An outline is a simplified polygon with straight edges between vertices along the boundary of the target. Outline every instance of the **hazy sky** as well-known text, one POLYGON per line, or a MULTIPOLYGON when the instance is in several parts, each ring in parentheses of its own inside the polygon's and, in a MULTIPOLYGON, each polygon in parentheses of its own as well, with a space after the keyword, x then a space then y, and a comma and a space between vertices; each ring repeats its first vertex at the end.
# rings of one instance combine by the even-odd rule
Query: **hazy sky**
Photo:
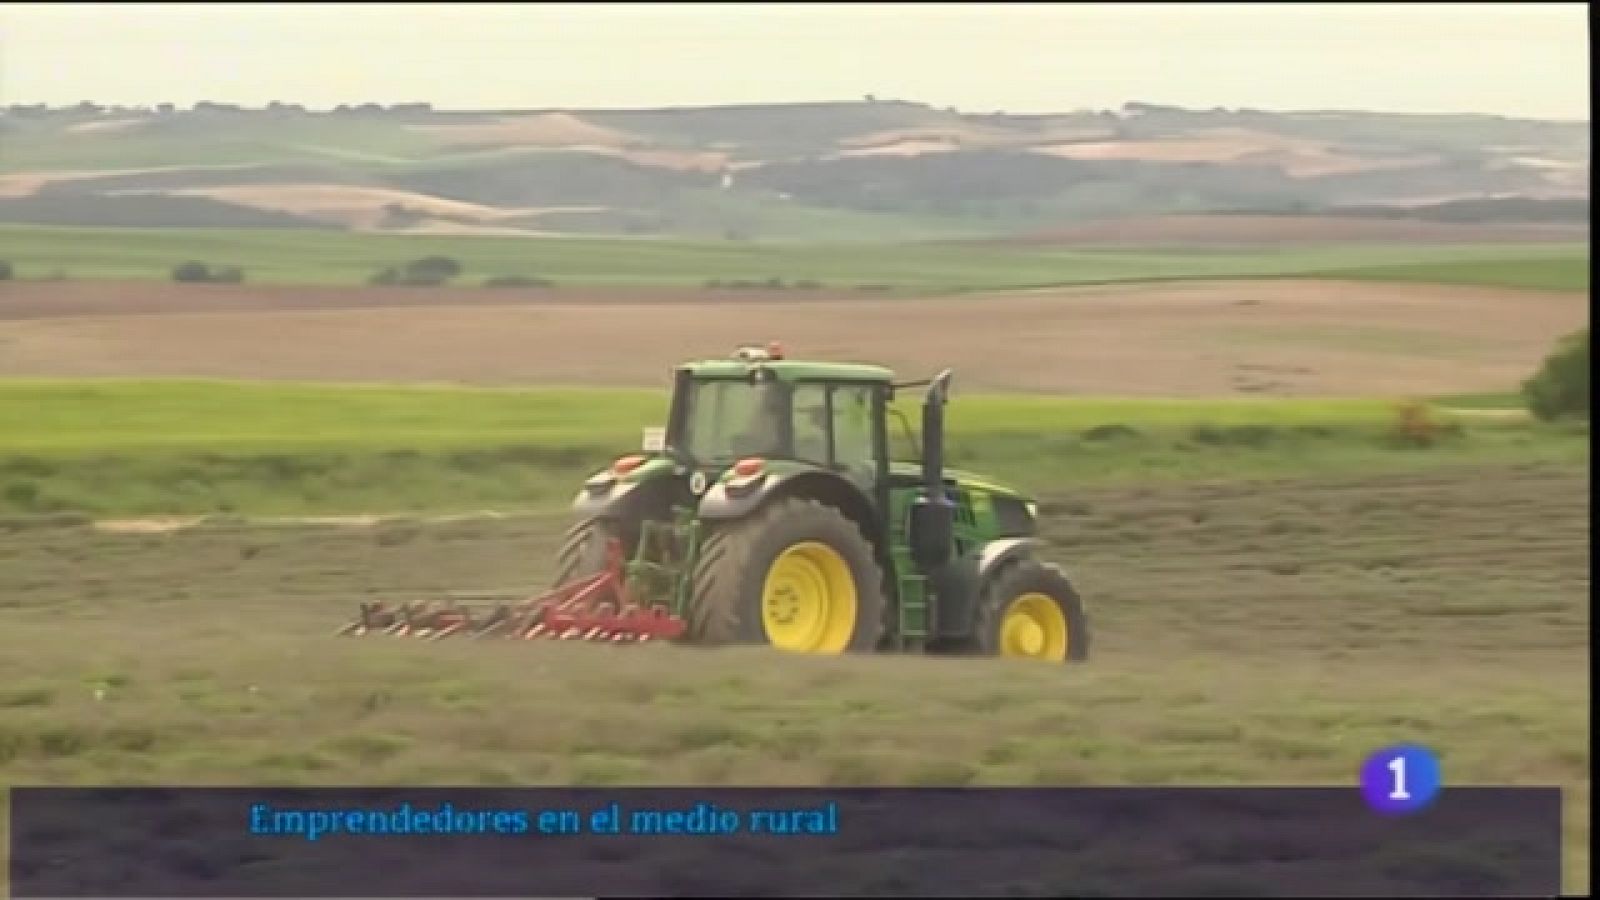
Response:
POLYGON ((976 111, 1032 112, 1115 107, 1131 100, 1187 106, 1493 113, 1516 116, 1587 119, 1590 99, 1585 4, 905 4, 556 4, 254 5, 121 3, 0 5, 0 103, 190 104, 202 100, 258 105, 276 100, 323 108, 341 103, 427 101, 441 108, 619 107, 858 99, 867 93, 976 111))

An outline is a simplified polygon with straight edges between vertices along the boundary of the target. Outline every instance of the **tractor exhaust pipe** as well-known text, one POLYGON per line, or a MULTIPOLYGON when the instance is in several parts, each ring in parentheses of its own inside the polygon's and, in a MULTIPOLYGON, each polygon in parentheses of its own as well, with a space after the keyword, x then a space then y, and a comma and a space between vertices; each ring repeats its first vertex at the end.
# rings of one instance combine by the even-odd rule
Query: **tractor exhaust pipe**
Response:
POLYGON ((910 541, 913 557, 919 569, 928 574, 936 572, 948 563, 954 551, 954 532, 955 506, 944 485, 944 407, 948 400, 948 389, 952 371, 947 368, 933 379, 925 396, 922 414, 922 463, 924 487, 922 494, 911 506, 910 541))
POLYGON ((949 368, 941 372, 932 380, 925 396, 922 414, 923 471, 925 488, 930 499, 940 500, 945 499, 944 486, 944 408, 948 400, 949 382, 953 373, 949 368))

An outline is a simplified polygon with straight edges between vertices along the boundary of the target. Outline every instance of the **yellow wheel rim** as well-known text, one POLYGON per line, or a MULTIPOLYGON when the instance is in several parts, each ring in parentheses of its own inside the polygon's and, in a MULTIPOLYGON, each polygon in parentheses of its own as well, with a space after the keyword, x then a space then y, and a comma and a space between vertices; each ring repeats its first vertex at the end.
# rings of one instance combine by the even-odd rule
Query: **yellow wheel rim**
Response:
POLYGON ((1065 615, 1059 604, 1051 596, 1041 593, 1028 593, 1015 598, 1005 613, 1001 621, 1000 655, 1004 657, 1033 659, 1058 662, 1065 661, 1069 645, 1069 626, 1065 615))
POLYGON ((837 551, 823 543, 805 542, 791 546, 774 561, 765 580, 762 597, 762 622, 769 642, 779 649, 801 653, 839 654, 845 651, 855 630, 857 611, 857 592, 849 564, 837 551))

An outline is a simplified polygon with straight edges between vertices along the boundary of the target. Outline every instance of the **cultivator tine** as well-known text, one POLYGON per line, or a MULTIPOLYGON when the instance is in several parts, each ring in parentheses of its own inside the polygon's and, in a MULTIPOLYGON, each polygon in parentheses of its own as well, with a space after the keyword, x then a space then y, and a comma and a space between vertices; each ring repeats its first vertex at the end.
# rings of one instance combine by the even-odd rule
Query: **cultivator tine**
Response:
POLYGON ((393 619, 394 613, 381 601, 362 602, 357 618, 339 629, 336 633, 337 636, 362 636, 376 629, 385 629, 393 619))
POLYGON ((462 611, 456 615, 453 621, 440 628, 427 638, 436 641, 466 630, 471 623, 471 618, 469 613, 462 611))
POLYGON ((432 612, 432 603, 423 602, 416 604, 409 604, 402 608, 402 617, 390 628, 390 633, 399 636, 410 636, 420 631, 427 632, 428 628, 426 623, 430 620, 432 612))
POLYGON ((500 604, 490 616, 479 626, 470 630, 471 637, 483 639, 505 629, 511 617, 511 608, 505 604, 500 604))

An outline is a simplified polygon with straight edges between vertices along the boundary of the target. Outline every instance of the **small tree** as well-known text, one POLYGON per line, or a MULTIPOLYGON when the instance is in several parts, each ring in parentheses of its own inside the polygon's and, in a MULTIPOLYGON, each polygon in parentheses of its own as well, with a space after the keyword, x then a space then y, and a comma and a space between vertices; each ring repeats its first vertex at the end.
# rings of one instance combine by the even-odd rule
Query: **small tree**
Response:
POLYGON ((483 283, 483 287, 496 288, 540 288, 549 287, 553 284, 550 280, 535 276, 528 276, 513 275, 509 276, 496 276, 485 279, 483 283))
POLYGON ((10 281, 14 276, 14 270, 12 264, 8 261, 4 260, 0 260, 0 281, 10 281))
POLYGON ((206 282, 210 280, 210 272, 206 264, 196 261, 188 261, 174 267, 171 274, 172 280, 177 282, 192 283, 206 282))
POLYGON ((1568 417, 1589 419, 1590 411, 1590 330, 1586 328, 1561 339, 1554 350, 1545 360, 1538 372, 1523 384, 1522 392, 1530 411, 1540 419, 1551 420, 1568 417))
POLYGON ((406 265, 405 272, 412 283, 433 284, 455 278, 461 274, 462 270, 460 263, 452 258, 435 255, 414 260, 406 265))
POLYGON ((172 281, 186 283, 241 283, 244 279, 244 271, 238 266, 221 266, 212 268, 198 261, 188 261, 173 268, 171 275, 172 281))
POLYGON ((395 284, 407 286, 438 286, 443 284, 449 279, 439 272, 426 270, 420 271, 405 270, 397 274, 395 284))
POLYGON ((421 212, 412 209, 400 203, 390 203, 383 206, 383 227, 394 228, 405 228, 420 223, 425 217, 421 212))

